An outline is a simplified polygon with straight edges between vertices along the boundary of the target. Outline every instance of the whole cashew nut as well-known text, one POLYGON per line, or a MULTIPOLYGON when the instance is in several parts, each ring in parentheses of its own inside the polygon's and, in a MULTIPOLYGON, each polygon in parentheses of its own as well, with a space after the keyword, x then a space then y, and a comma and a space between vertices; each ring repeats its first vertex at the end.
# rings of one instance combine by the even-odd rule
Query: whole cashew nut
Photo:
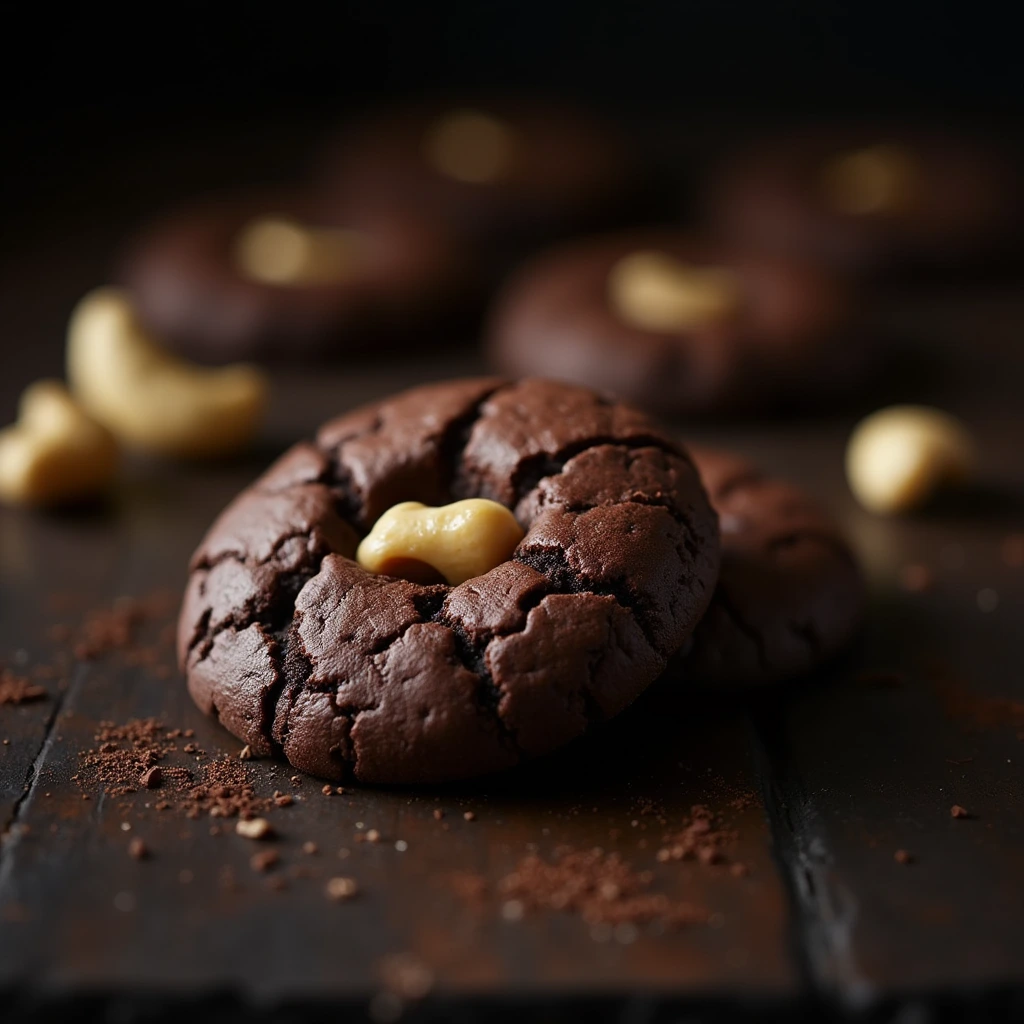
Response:
POLYGON ((106 490, 117 470, 118 450, 113 437, 78 406, 62 383, 54 380, 42 380, 25 389, 20 401, 18 422, 0 432, 0 500, 16 504, 50 506, 84 500, 106 490))
POLYGON ((404 502, 394 506, 381 516, 359 546, 356 557, 359 564, 371 572, 429 582, 432 576, 440 575, 450 584, 455 585, 484 574, 508 559, 524 536, 524 532, 510 511, 504 505, 485 499, 465 499, 439 508, 428 507, 418 502, 404 502))
POLYGON ((160 454, 199 457, 224 455, 243 447, 253 435, 264 410, 267 388, 265 375, 256 368, 241 364, 209 370, 181 360, 162 350, 139 322, 128 294, 117 289, 103 288, 86 295, 75 308, 69 326, 67 357, 68 376, 74 394, 90 414, 128 444, 160 454))
POLYGON ((622 258, 612 269, 608 278, 609 297, 613 307, 621 318, 633 326, 652 331, 672 331, 698 326, 728 317, 738 309, 741 301, 740 286, 735 274, 724 268, 687 266, 668 254, 654 251, 640 251, 622 258))
POLYGON ((969 477, 974 459, 974 445, 965 427, 952 416, 934 408, 906 405, 887 408, 870 415, 856 427, 850 439, 846 454, 846 468, 849 485, 856 498, 866 509, 883 514, 893 514, 908 511, 923 505, 940 488, 960 483, 969 477))

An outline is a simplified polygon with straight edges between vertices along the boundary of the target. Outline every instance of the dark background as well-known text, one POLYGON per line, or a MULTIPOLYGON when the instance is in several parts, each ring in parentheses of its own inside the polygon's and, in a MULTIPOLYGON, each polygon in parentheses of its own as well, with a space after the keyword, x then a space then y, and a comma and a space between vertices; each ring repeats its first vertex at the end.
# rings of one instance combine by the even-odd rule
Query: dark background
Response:
POLYGON ((738 0, 636 3, 476 0, 410 3, 351 0, 341 5, 83 5, 74 11, 43 4, 5 5, 0 28, 3 148, 0 208, 10 217, 36 197, 99 167, 119 177, 115 159, 129 145, 156 144, 165 139, 250 131, 253 120, 267 117, 326 118, 372 101, 438 89, 524 87, 567 94, 639 116, 677 115, 678 129, 719 116, 768 116, 910 109, 1014 117, 1024 110, 1019 36, 1000 5, 968 3, 893 4, 738 0))

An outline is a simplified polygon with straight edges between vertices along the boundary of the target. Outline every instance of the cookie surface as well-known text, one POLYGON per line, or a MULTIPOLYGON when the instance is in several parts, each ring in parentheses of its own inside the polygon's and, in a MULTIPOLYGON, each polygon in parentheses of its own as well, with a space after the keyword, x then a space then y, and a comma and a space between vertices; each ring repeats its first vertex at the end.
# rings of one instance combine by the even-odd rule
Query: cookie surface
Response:
POLYGON ((399 347, 409 341, 413 327, 418 333, 456 308, 473 282, 464 249, 438 219, 379 203, 326 207, 321 203, 290 194, 258 193, 192 203, 149 225, 130 245, 122 258, 119 277, 133 291, 144 321, 172 348, 193 358, 213 362, 255 358, 339 355, 381 346, 399 347), (267 264, 265 273, 243 254, 248 239, 266 225, 257 258, 267 264), (297 248, 295 268, 280 264, 288 247, 297 248), (324 266, 303 267, 317 257, 324 266), (290 268, 298 276, 286 280, 290 268))
POLYGON ((441 781, 490 772, 553 749, 620 711, 657 677, 691 633, 710 600, 719 564, 716 520, 689 457, 645 416, 586 390, 549 382, 476 379, 422 387, 342 416, 322 427, 315 442, 296 445, 224 511, 196 552, 179 624, 179 653, 195 702, 260 754, 282 753, 296 767, 327 778, 386 783, 441 781), (489 498, 510 507, 527 533, 509 561, 458 586, 423 585, 368 573, 351 559, 358 540, 387 508, 408 499, 435 506, 464 496, 489 498))
POLYGON ((864 586, 854 555, 835 523, 808 494, 784 482, 765 477, 746 459, 729 453, 695 448, 691 452, 720 521, 722 558, 719 581, 709 609, 695 631, 690 651, 673 662, 673 670, 709 686, 742 686, 775 682, 807 673, 839 653, 853 638, 863 614, 864 586))
POLYGON ((860 337, 850 345, 851 295, 840 281, 809 266, 785 259, 757 256, 693 238, 672 228, 613 235, 565 246, 535 259, 510 281, 493 312, 487 345, 494 363, 503 373, 544 375, 605 390, 639 406, 667 414, 711 414, 772 407, 794 401, 820 401, 825 393, 854 385, 871 361, 870 346, 860 337), (674 276, 684 278, 681 287, 705 288, 728 276, 732 291, 720 310, 678 325, 630 319, 616 304, 613 289, 620 267, 639 256, 660 260, 660 293, 672 289, 674 276))
POLYGON ((1012 245, 1021 221, 1018 175, 1009 159, 988 144, 939 132, 901 130, 882 125, 852 125, 845 128, 808 131, 761 144, 737 155, 719 170, 710 187, 709 214, 712 228, 726 237, 748 245, 812 259, 841 270, 867 276, 941 269, 961 270, 1012 245))

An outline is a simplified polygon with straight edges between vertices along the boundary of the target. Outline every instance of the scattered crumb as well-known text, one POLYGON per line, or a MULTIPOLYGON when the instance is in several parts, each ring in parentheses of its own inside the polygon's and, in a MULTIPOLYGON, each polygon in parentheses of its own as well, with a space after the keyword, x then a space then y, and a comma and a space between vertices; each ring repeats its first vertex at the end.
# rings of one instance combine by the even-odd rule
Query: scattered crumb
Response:
POLYGON ((349 877, 338 876, 329 879, 326 885, 325 890, 327 897, 333 901, 341 902, 352 898, 358 893, 359 889, 355 880, 349 877))
POLYGON ((49 696, 43 687, 30 683, 27 678, 17 676, 4 668, 0 673, 0 705, 19 705, 45 699, 49 696))
POLYGON ((468 822, 472 822, 476 820, 476 814, 472 811, 466 811, 463 815, 464 820, 468 822))
POLYGON ((377 829, 369 829, 365 834, 365 841, 371 843, 376 843, 380 841, 381 835, 377 829))
POLYGON ((901 865, 907 865, 912 864, 915 860, 915 856, 905 849, 897 849, 894 854, 894 860, 901 865))
POLYGON ((266 872, 271 870, 279 864, 280 860, 280 855, 275 849, 269 849, 253 854, 250 859, 250 866, 254 872, 266 872))
POLYGON ((440 821, 444 818, 445 814, 444 810, 440 808, 435 808, 432 813, 434 820, 440 821))
POLYGON ((430 968, 412 953, 400 953, 383 957, 378 967, 378 973, 387 989, 405 1001, 414 1001, 422 999, 430 993, 434 986, 434 975, 430 968))
POLYGON ((268 820, 264 818, 240 819, 236 824, 236 830, 237 834, 245 838, 256 840, 267 838, 273 836, 273 829, 268 820))
POLYGON ((249 760, 253 757, 251 746, 247 743, 239 752, 238 757, 242 760, 249 760))
POLYGON ((965 819, 971 817, 970 813, 965 808, 955 803, 950 810, 951 817, 955 819, 965 819))
POLYGON ((128 846, 129 855, 136 860, 142 860, 148 858, 150 854, 148 846, 141 838, 135 837, 130 842, 128 846))
POLYGON ((150 789, 156 789, 162 784, 163 778, 163 773, 161 768, 157 765, 153 765, 143 773, 140 779, 140 783, 143 788, 150 789))
POLYGON ((544 910, 570 912, 578 915, 589 924, 643 923, 657 920, 670 927, 708 922, 708 911, 689 903, 672 899, 665 894, 647 892, 652 880, 650 873, 633 871, 616 853, 607 854, 599 848, 583 852, 564 847, 555 851, 553 861, 547 862, 534 854, 524 857, 513 871, 499 882, 498 891, 503 903, 503 917, 514 919, 519 912, 518 903, 523 912, 544 910))
POLYGON ((303 844, 302 849, 303 853, 309 855, 316 855, 319 851, 318 845, 312 841, 307 841, 303 844))
POLYGON ((331 796, 334 791, 331 785, 325 784, 322 788, 321 792, 326 796, 331 796))

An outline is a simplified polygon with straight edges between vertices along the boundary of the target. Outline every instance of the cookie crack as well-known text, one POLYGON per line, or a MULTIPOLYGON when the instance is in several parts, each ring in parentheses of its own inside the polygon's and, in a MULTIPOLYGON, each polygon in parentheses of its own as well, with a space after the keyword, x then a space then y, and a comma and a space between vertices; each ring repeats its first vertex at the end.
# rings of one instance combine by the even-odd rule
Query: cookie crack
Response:
POLYGON ((559 475, 571 459, 591 449, 603 446, 614 447, 628 451, 637 451, 644 448, 654 448, 666 454, 683 456, 679 447, 656 434, 642 435, 625 440, 614 435, 598 434, 569 443, 553 453, 541 452, 525 458, 519 462, 512 474, 510 482, 514 496, 514 505, 518 505, 545 479, 559 475))
POLYGON ((517 550, 513 557, 518 562, 544 575, 552 587, 551 594, 590 594, 613 598, 622 609, 632 614, 650 648, 664 658, 659 646, 654 642, 649 625, 646 620, 649 613, 640 599, 620 583, 601 585, 587 579, 569 566, 567 556, 561 548, 545 547, 527 551, 517 550))

